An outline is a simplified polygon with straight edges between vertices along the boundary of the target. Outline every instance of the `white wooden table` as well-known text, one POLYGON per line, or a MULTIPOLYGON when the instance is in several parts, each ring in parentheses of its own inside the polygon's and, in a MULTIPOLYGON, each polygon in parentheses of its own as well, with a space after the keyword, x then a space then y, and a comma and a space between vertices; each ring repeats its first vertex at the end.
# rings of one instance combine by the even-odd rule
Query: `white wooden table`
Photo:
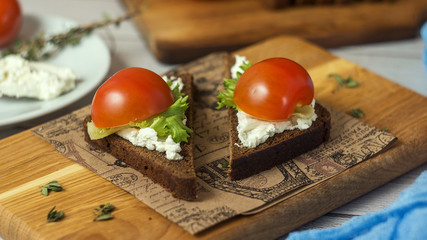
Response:
MULTIPOLYGON (((427 72, 422 63, 421 57, 424 45, 420 37, 401 41, 352 46, 329 50, 333 53, 353 62, 417 92, 427 97, 427 72)), ((133 23, 129 21, 121 24, 119 28, 111 27, 106 30, 99 30, 95 32, 104 39, 111 51, 112 61, 108 76, 126 67, 139 66, 147 68, 159 73, 164 72, 176 66, 163 64, 157 61, 151 53, 133 23)), ((342 207, 335 210, 300 228, 300 229, 320 228, 336 226, 347 220, 351 217, 382 209, 398 198, 400 192, 412 183, 421 172, 427 170, 427 163, 418 168, 363 196, 342 207)), ((72 19, 81 24, 90 23, 102 19, 102 14, 106 13, 112 17, 119 16, 125 14, 125 9, 119 0, 20 0, 24 14, 33 14, 56 15, 72 19)), ((0 127, 0 139, 4 138, 42 123, 66 114, 90 103, 94 92, 91 92, 85 97, 73 104, 58 111, 33 120, 12 125, 0 127)))

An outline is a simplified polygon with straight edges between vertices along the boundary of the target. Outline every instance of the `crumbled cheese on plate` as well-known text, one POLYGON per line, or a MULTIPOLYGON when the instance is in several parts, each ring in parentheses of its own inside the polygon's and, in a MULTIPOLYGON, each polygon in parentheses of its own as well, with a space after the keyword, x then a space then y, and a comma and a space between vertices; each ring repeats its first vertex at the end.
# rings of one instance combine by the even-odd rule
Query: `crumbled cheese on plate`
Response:
POLYGON ((77 77, 75 73, 69 68, 55 66, 50 64, 39 62, 34 62, 28 61, 17 55, 10 55, 0 59, 0 96, 4 95, 19 98, 24 97, 33 98, 41 100, 48 100, 53 99, 64 93, 69 91, 75 88, 77 77))

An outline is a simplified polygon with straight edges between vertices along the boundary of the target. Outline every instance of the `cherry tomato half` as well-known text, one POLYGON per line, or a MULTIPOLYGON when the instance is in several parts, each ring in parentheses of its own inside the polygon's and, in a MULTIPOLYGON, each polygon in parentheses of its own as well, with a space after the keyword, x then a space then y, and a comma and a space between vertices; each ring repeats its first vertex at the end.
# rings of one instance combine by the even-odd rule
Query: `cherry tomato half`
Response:
POLYGON ((308 73, 302 66, 291 60, 284 58, 270 58, 257 63, 246 70, 239 79, 236 86, 233 97, 236 104, 242 111, 254 117, 265 120, 283 120, 289 118, 294 111, 297 104, 306 105, 310 104, 314 96, 314 90, 313 83, 308 73))
POLYGON ((134 122, 140 121, 148 118, 156 114, 163 112, 173 104, 174 98, 171 90, 167 83, 157 74, 149 70, 142 68, 126 68, 118 72, 112 76, 103 84, 99 87, 93 99, 92 106, 92 119, 96 127, 101 128, 106 128, 119 126, 134 122))
POLYGON ((15 39, 19 32, 21 27, 22 21, 22 14, 20 6, 17 0, 1 0, 0 9, 0 47, 5 46, 10 43, 15 39))

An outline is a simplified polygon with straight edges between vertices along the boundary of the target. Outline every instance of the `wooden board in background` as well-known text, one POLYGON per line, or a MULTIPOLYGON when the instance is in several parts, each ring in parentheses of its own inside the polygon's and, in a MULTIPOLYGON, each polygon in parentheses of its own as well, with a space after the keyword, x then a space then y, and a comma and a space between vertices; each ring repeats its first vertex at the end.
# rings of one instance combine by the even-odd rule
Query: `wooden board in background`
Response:
POLYGON ((386 127, 400 139, 391 149, 375 157, 353 167, 330 179, 256 215, 235 217, 195 236, 189 234, 148 207, 129 194, 105 180, 89 170, 62 156, 48 143, 35 136, 28 130, 0 141, 0 236, 7 239, 143 239, 274 239, 366 193, 427 161, 427 98, 417 94, 343 59, 334 56, 323 49, 297 38, 278 37, 238 51, 239 54, 245 55, 254 62, 268 57, 279 56, 292 58, 306 67, 314 80, 316 95, 318 100, 344 112, 356 107, 361 108, 367 116, 361 120, 380 129, 386 127), (103 222, 93 222, 92 208, 110 202, 119 208, 113 213, 115 220, 103 222), (337 82, 328 76, 331 72, 344 76, 351 76, 362 83, 358 88, 336 90, 337 82), (48 197, 41 195, 38 187, 52 180, 59 180, 66 190, 59 193, 52 192, 48 197), (48 224, 45 220, 46 213, 54 206, 65 212, 66 218, 62 221, 48 224))
POLYGON ((138 29, 145 38, 151 50, 158 60, 167 63, 180 63, 189 61, 211 52, 223 50, 231 51, 279 35, 290 35, 306 39, 324 47, 334 47, 372 42, 402 39, 417 36, 421 25, 427 18, 427 0, 366 1, 347 4, 323 4, 313 5, 309 4, 273 10, 262 6, 259 0, 154 0, 150 1, 138 0, 122 0, 126 7, 131 11, 147 6, 143 14, 134 19, 138 29))

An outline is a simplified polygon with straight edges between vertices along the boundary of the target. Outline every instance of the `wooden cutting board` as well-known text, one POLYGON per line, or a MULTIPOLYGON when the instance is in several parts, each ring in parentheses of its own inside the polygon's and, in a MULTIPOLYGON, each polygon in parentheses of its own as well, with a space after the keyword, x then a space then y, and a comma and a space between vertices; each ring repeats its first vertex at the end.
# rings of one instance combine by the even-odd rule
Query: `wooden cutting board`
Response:
POLYGON ((317 99, 339 110, 346 112, 353 108, 361 108, 366 116, 361 120, 380 129, 385 127, 399 139, 391 149, 347 170, 342 173, 279 204, 255 215, 237 217, 222 223, 195 236, 189 234, 148 207, 129 194, 85 168, 59 154, 50 143, 44 141, 34 135, 28 130, 0 141, 0 236, 7 239, 169 239, 274 239, 366 193, 427 161, 427 98, 417 94, 343 59, 337 58, 321 48, 297 38, 278 37, 238 51, 255 62, 268 57, 279 56, 291 58, 305 66, 313 78, 317 99), (92 208, 110 202, 119 208, 113 213, 114 220, 103 222, 93 222, 92 208), (331 73, 337 73, 344 77, 351 76, 362 84, 354 89, 336 89, 338 83, 332 78, 327 76, 331 73), (53 192, 47 197, 40 194, 40 186, 52 180, 58 180, 63 184, 65 191, 58 193, 53 192), (65 212, 65 219, 55 223, 47 223, 45 219, 47 212, 54 206, 65 212))
POLYGON ((161 61, 167 63, 179 63, 186 62, 211 52, 222 50, 231 51, 275 36, 284 34, 304 38, 324 47, 335 47, 347 45, 407 38, 417 36, 421 25, 427 18, 427 1, 423 0, 365 1, 355 1, 349 4, 322 4, 314 5, 306 4, 278 9, 272 9, 261 6, 262 0, 157 0, 153 1, 135 0, 121 0, 130 11, 146 8, 139 17, 133 18, 136 24, 154 55, 161 61))

